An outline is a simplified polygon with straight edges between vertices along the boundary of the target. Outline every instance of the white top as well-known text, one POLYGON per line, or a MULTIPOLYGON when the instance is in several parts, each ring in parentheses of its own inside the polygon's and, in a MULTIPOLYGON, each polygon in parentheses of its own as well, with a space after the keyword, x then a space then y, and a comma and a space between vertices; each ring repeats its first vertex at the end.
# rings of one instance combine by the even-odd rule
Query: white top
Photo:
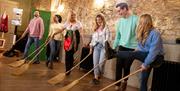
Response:
MULTIPOLYGON (((48 36, 51 37, 52 37, 52 35, 62 29, 63 29, 63 24, 59 23, 54 23, 50 25, 50 28, 48 36)), ((54 36, 55 41, 56 40, 62 40, 63 38, 63 33, 62 32, 57 34, 54 36)))
POLYGON ((72 24, 67 22, 64 24, 64 28, 68 30, 73 30, 71 31, 80 30, 78 29, 82 28, 82 23, 81 25, 80 21, 78 21, 74 24, 72 24))
POLYGON ((96 30, 92 35, 92 39, 90 45, 90 46, 94 46, 98 43, 104 44, 103 45, 103 46, 106 44, 104 43, 110 39, 110 32, 108 26, 105 26, 103 30, 99 31, 100 30, 96 30))

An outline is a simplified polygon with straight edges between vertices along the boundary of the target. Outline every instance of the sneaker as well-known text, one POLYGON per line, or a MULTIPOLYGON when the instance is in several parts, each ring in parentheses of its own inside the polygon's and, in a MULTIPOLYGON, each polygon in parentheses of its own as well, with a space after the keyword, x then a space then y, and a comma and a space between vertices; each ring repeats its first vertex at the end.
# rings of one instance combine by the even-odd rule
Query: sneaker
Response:
POLYGON ((100 81, 96 79, 93 79, 90 83, 94 85, 99 85, 100 83, 100 81))
POLYGON ((107 59, 111 59, 115 57, 116 55, 116 51, 112 49, 109 43, 109 42, 106 41, 105 44, 105 50, 107 59))
POLYGON ((52 69, 53 69, 53 62, 51 60, 49 67, 47 68, 52 69))

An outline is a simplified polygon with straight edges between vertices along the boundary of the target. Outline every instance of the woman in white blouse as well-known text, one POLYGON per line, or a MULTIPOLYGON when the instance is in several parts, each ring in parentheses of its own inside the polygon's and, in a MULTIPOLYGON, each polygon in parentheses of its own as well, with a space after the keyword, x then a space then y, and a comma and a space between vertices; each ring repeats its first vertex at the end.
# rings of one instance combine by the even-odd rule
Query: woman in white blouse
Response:
POLYGON ((60 15, 55 15, 53 18, 53 22, 50 26, 50 28, 48 36, 49 38, 52 37, 52 39, 51 39, 49 44, 50 46, 50 55, 47 62, 46 61, 46 66, 51 69, 53 69, 53 60, 55 59, 56 55, 59 55, 59 50, 60 52, 59 48, 60 50, 60 45, 63 39, 63 35, 62 32, 59 33, 55 35, 53 34, 56 33, 58 31, 63 29, 63 24, 61 24, 62 18, 60 15))
POLYGON ((109 40, 110 34, 108 26, 106 24, 104 16, 102 14, 98 14, 95 19, 95 23, 94 32, 92 36, 92 41, 91 39, 90 48, 91 46, 90 52, 92 52, 92 48, 94 49, 93 52, 93 61, 94 67, 99 64, 102 63, 102 65, 99 66, 94 69, 94 78, 91 82, 92 84, 97 85, 99 84, 99 80, 101 75, 103 72, 103 63, 101 62, 104 62, 105 58, 105 42, 109 40))
MULTIPOLYGON (((59 30, 61 31, 55 33, 54 35, 58 34, 58 33, 63 31, 64 30, 66 31, 64 43, 65 55, 65 61, 66 71, 69 71, 73 66, 74 58, 74 54, 78 49, 80 45, 80 42, 83 42, 81 41, 82 39, 82 35, 81 37, 80 33, 83 32, 83 28, 81 23, 79 23, 81 22, 77 20, 76 13, 72 10, 71 10, 68 15, 67 17, 67 21, 65 22, 63 30, 59 30)), ((70 72, 66 74, 66 75, 70 75, 70 72)))

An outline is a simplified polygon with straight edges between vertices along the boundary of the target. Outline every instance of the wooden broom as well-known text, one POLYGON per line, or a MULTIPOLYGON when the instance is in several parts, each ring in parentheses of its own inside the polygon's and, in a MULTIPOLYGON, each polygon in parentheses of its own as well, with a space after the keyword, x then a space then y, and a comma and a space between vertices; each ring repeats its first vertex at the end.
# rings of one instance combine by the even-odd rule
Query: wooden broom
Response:
POLYGON ((104 64, 105 62, 105 61, 97 65, 88 72, 78 79, 77 79, 64 87, 58 89, 55 91, 68 91, 74 86, 79 83, 81 79, 82 79, 91 73, 94 69, 100 65, 104 64))
POLYGON ((90 53, 77 64, 68 71, 64 73, 60 73, 54 77, 48 80, 48 83, 52 84, 53 85, 54 85, 61 82, 65 77, 67 73, 68 73, 78 66, 84 61, 86 61, 84 60, 92 54, 90 53))
POLYGON ((32 58, 32 60, 27 63, 25 63, 20 67, 15 69, 12 73, 12 75, 17 75, 15 76, 21 75, 28 70, 31 63, 35 61, 33 60, 39 55, 41 51, 44 51, 42 50, 46 47, 45 46, 47 46, 47 45, 50 41, 49 39, 48 42, 45 42, 44 48, 43 46, 40 51, 32 58))
POLYGON ((29 58, 31 56, 41 48, 47 43, 44 43, 34 51, 29 55, 23 59, 20 60, 9 64, 7 64, 11 67, 15 67, 13 68, 18 67, 24 64, 27 58, 29 58))
POLYGON ((143 70, 141 69, 143 68, 141 68, 137 70, 128 75, 117 81, 101 89, 98 91, 103 91, 112 86, 116 84, 129 77, 143 70))

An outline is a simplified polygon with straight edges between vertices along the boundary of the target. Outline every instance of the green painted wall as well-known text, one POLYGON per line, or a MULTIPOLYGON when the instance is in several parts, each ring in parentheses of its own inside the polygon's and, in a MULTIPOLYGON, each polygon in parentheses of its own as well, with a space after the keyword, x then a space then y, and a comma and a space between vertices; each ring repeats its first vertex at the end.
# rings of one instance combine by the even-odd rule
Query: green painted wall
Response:
MULTIPOLYGON (((43 39, 41 39, 40 44, 41 45, 44 43, 48 35, 50 23, 51 13, 52 12, 46 11, 39 10, 41 18, 42 18, 44 22, 44 28, 45 26, 44 30, 45 28, 44 33, 43 39)), ((40 60, 46 60, 46 48, 44 48, 44 49, 40 54, 40 60)), ((34 48, 34 44, 33 44, 30 49, 30 53, 33 52, 35 47, 34 48)), ((31 16, 31 18, 33 18, 33 14, 35 10, 36 9, 32 9, 31 16)))

